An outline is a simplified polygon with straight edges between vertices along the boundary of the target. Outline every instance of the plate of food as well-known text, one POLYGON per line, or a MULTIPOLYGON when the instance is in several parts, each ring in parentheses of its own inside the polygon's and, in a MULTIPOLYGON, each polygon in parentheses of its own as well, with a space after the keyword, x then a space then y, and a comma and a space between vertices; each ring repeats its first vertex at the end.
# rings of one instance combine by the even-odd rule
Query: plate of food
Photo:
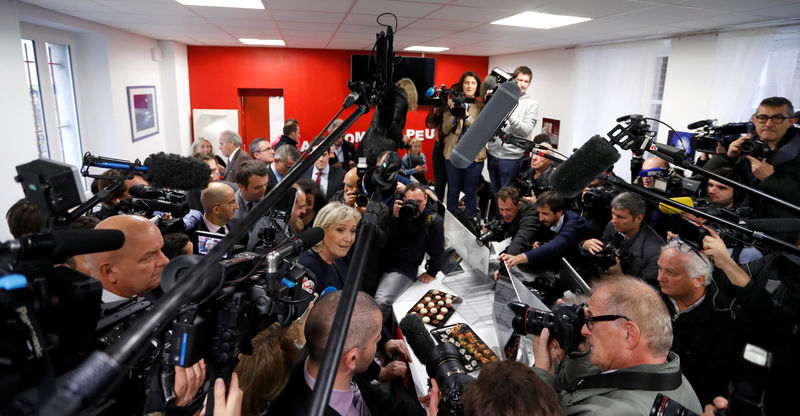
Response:
POLYGON ((487 362, 500 360, 497 356, 480 338, 467 324, 460 323, 433 330, 432 329, 431 333, 435 340, 440 343, 447 342, 451 343, 457 348, 463 359, 466 370, 470 372, 479 369, 482 364, 487 362))
POLYGON ((459 302, 457 297, 439 290, 432 289, 422 296, 418 302, 409 310, 407 314, 417 314, 422 319, 423 323, 439 328, 443 327, 446 322, 454 312, 452 304, 459 302))

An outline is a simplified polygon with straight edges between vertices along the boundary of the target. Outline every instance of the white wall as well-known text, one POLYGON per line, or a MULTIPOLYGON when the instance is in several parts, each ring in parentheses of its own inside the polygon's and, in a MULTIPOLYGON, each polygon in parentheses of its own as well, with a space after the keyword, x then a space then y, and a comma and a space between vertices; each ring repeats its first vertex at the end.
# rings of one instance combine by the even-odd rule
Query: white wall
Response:
MULTIPOLYGON (((3 162, 0 166, 0 191, 0 214, 4 216, 10 206, 24 196, 21 186, 12 179, 16 176, 16 166, 38 158, 32 108, 27 88, 27 83, 23 65, 20 31, 18 20, 18 8, 16 2, 0 1, 0 90, 2 94, 0 101, 0 118, 4 130, 2 139, 3 149, 3 162)), ((4 219, 0 225, 0 240, 4 241, 12 238, 4 219)))
MULTIPOLYGON (((0 0, 0 52, 0 73, 3 95, 0 102, 4 123, 17 146, 5 146, 8 154, 1 172, 5 179, 0 204, 0 211, 5 212, 11 204, 22 196, 21 187, 12 181, 14 166, 37 158, 31 104, 27 94, 20 42, 22 25, 26 32, 32 31, 48 37, 49 41, 72 44, 72 56, 83 150, 98 155, 129 160, 146 158, 149 154, 162 151, 187 154, 190 148, 190 111, 186 46, 175 42, 158 41, 13 0, 0 0), (136 142, 132 142, 126 87, 154 84, 156 90, 159 125, 159 133, 136 142), (151 50, 160 47, 163 59, 159 62, 152 59, 151 50)), ((4 220, 0 230, 0 241, 11 237, 4 220)))
POLYGON ((530 94, 537 100, 539 107, 539 119, 533 135, 541 133, 541 121, 544 117, 561 120, 559 148, 562 152, 571 153, 571 149, 583 143, 585 139, 576 144, 572 139, 572 133, 567 122, 570 118, 573 105, 572 100, 572 87, 574 82, 575 54, 575 49, 553 49, 541 51, 493 56, 489 58, 489 69, 499 67, 510 73, 517 67, 523 65, 530 67, 533 73, 532 82, 525 94, 530 94))

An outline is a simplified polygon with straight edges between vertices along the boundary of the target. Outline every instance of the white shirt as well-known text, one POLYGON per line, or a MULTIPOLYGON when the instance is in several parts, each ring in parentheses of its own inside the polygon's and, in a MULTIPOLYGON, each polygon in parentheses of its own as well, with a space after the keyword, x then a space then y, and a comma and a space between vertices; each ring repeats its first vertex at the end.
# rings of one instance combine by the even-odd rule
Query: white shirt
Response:
POLYGON ((105 289, 102 290, 102 295, 101 299, 103 303, 108 303, 121 301, 130 299, 118 295, 105 289))
POLYGON ((312 170, 312 174, 311 179, 315 182, 317 182, 317 176, 318 172, 322 172, 319 183, 321 191, 323 195, 327 195, 328 176, 330 169, 330 165, 326 165, 326 167, 321 171, 316 168, 316 165, 312 170))
MULTIPOLYGON (((203 220, 210 233, 218 233, 221 227, 223 226, 219 226, 210 222, 206 216, 204 214, 203 219, 203 220)), ((226 226, 226 228, 226 234, 228 231, 226 226)))

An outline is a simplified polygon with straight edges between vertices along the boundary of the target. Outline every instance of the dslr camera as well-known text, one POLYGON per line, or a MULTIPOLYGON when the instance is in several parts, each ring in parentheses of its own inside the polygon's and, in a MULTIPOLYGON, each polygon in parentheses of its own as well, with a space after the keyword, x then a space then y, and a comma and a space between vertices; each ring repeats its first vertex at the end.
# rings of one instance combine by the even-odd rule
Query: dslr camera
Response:
POLYGON ((491 241, 496 241, 495 238, 501 238, 504 234, 503 225, 500 220, 495 220, 485 224, 487 231, 476 238, 476 243, 482 247, 486 245, 491 241))
POLYGON ((768 144, 760 139, 755 138, 743 141, 739 148, 742 154, 751 156, 760 160, 765 159, 770 151, 768 144))
POLYGON ((581 331, 585 321, 583 308, 584 304, 573 305, 561 304, 556 305, 552 311, 535 310, 524 304, 516 302, 507 303, 515 314, 511 324, 515 333, 521 335, 533 334, 538 336, 545 327, 549 330, 553 338, 557 340, 562 348, 568 352, 577 350, 584 338, 581 331))
POLYGON ((400 220, 405 221, 409 221, 415 218, 419 215, 419 201, 409 199, 404 201, 400 207, 398 216, 400 220))

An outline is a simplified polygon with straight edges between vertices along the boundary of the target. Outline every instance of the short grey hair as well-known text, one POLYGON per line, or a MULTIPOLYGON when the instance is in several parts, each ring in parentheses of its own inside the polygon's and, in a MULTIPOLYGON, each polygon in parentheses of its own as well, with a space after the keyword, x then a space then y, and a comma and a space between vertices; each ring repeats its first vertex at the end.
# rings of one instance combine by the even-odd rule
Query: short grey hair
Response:
POLYGON ((233 142, 235 146, 239 147, 242 143, 242 139, 240 135, 235 132, 231 130, 225 130, 221 133, 221 137, 223 137, 225 141, 229 142, 233 142))
POLYGON ((646 211, 646 205, 644 199, 639 195, 629 192, 624 192, 613 198, 610 205, 611 209, 623 210, 628 210, 633 217, 637 217, 639 215, 644 215, 646 211))
POLYGON ((712 282, 713 276, 713 265, 710 259, 704 254, 692 248, 687 254, 679 249, 682 244, 689 247, 685 242, 682 242, 678 239, 672 239, 668 244, 662 247, 661 253, 667 250, 674 250, 679 253, 685 262, 684 265, 690 278, 697 279, 702 277, 704 286, 708 286, 712 282))
POLYGON ((286 162, 290 161, 294 162, 300 158, 300 152, 296 147, 289 144, 285 144, 278 147, 275 151, 274 158, 286 162))

